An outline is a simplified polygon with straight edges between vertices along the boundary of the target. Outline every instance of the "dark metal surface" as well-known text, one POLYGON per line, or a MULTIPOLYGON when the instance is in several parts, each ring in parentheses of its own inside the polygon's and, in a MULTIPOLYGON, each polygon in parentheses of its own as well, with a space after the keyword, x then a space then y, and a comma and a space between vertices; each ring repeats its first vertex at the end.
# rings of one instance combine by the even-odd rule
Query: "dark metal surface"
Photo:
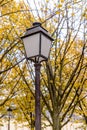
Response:
POLYGON ((10 107, 7 109, 8 113, 8 130, 10 130, 10 125, 11 115, 12 109, 10 107))
POLYGON ((8 112, 12 112, 12 109, 9 107, 7 110, 8 112))
POLYGON ((41 112, 40 99, 40 72, 41 64, 39 63, 35 63, 35 130, 41 130, 41 112))
MULTIPOLYGON (((26 31, 25 35, 21 37, 22 39, 32 35, 34 35, 38 33, 41 33, 51 40, 53 41, 53 39, 50 35, 47 30, 42 27, 40 23, 37 22, 37 24, 30 28, 26 30, 26 31)), ((35 24, 34 22, 33 24, 35 24)))

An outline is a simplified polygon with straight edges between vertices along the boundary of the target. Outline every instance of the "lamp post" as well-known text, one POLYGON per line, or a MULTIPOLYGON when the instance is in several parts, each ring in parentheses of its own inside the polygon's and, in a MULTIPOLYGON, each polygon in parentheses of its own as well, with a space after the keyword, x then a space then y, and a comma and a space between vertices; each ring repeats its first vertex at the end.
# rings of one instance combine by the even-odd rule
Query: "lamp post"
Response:
POLYGON ((34 130, 35 122, 33 118, 35 118, 32 116, 34 116, 32 112, 30 112, 31 125, 31 130, 34 130))
POLYGON ((30 112, 30 116, 31 122, 31 130, 32 130, 32 112, 30 112))
POLYGON ((40 99, 40 74, 41 62, 43 61, 47 61, 48 59, 49 53, 51 46, 51 42, 52 44, 53 38, 47 33, 49 32, 40 25, 42 24, 38 22, 34 22, 36 23, 33 23, 33 27, 32 27, 28 29, 27 30, 25 34, 22 38, 24 45, 26 53, 26 57, 27 59, 32 61, 34 62, 35 70, 35 130, 41 130, 41 114, 40 99))
POLYGON ((10 120, 12 109, 10 107, 7 109, 8 113, 8 130, 10 130, 10 120))

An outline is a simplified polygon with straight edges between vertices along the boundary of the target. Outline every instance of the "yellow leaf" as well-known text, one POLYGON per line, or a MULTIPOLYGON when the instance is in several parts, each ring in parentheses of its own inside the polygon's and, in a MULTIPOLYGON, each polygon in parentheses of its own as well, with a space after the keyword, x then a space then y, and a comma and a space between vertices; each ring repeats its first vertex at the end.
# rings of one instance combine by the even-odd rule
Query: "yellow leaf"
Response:
POLYGON ((74 0, 74 3, 78 2, 76 1, 78 0, 74 0))
POLYGON ((69 4, 67 7, 68 9, 72 7, 70 6, 69 4))
POLYGON ((64 0, 60 0, 62 4, 64 1, 64 0))
POLYGON ((52 79, 51 81, 50 79, 50 83, 53 83, 52 79))
POLYGON ((46 0, 47 4, 49 1, 50 0, 46 0))
POLYGON ((56 7, 61 8, 62 6, 62 4, 58 4, 58 6, 56 7))
POLYGON ((56 11, 56 14, 60 14, 60 11, 56 11))
POLYGON ((75 16, 75 13, 70 14, 73 16, 75 16))

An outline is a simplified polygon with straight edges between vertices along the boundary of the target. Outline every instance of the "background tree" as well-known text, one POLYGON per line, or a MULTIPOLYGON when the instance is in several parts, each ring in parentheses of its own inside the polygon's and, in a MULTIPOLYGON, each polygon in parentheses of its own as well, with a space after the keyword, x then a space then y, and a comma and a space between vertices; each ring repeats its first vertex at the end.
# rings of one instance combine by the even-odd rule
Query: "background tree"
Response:
MULTIPOLYGON (((25 66, 26 66, 26 61, 24 61, 24 53, 23 46, 21 42, 20 37, 23 33, 26 28, 31 25, 32 22, 34 18, 31 15, 29 11, 29 6, 22 1, 21 2, 17 2, 14 0, 4 0, 0 2, 0 22, 1 20, 0 27, 0 118, 4 117, 7 113, 6 114, 7 109, 11 104, 15 104, 18 109, 17 101, 16 104, 14 99, 24 91, 23 84, 22 78, 21 69, 24 70, 25 67, 25 74, 23 73, 27 78, 28 73, 25 66), (23 64, 19 64, 22 62, 23 60, 23 64), (9 5, 10 3, 10 7, 9 9, 9 5)), ((17 115, 16 113, 19 111, 15 111, 15 115, 17 115)), ((15 118, 18 118, 19 114, 18 116, 15 118)), ((22 115, 22 112, 21 113, 22 115)))

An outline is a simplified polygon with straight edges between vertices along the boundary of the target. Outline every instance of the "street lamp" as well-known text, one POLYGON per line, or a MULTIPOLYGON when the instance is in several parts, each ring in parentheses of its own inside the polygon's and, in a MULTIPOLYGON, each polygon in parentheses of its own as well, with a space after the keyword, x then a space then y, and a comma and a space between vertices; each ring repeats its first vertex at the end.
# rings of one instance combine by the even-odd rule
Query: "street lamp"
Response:
POLYGON ((40 99, 40 74, 41 62, 43 61, 47 61, 48 59, 49 53, 51 46, 51 42, 52 44, 53 38, 47 33, 49 32, 40 25, 42 24, 38 22, 34 22, 36 23, 33 23, 33 27, 32 27, 28 29, 27 30, 25 34, 22 38, 24 45, 26 53, 26 58, 29 60, 33 61, 35 64, 34 63, 35 69, 35 130, 41 130, 41 114, 40 99))
POLYGON ((30 112, 31 125, 31 130, 34 130, 35 122, 33 118, 35 118, 32 116, 34 116, 32 112, 30 112))
POLYGON ((10 107, 7 109, 8 113, 8 130, 10 130, 10 121, 12 110, 10 107))

